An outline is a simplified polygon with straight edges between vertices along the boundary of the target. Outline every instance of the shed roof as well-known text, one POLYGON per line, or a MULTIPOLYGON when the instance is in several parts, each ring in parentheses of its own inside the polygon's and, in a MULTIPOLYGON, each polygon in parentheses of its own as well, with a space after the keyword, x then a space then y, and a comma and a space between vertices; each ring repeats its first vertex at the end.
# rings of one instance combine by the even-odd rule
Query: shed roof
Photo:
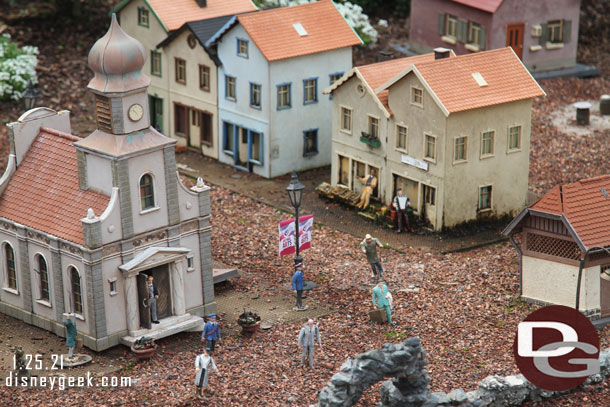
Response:
POLYGON ((501 4, 503 0, 451 0, 451 1, 488 12, 493 13, 498 9, 501 4))
POLYGON ((295 6, 271 9, 239 15, 237 19, 261 52, 268 61, 273 61, 358 45, 363 42, 348 24, 330 0, 322 0, 295 6), (297 30, 302 28, 306 34, 302 36, 297 30))
POLYGON ((82 245, 84 244, 83 230, 81 221, 87 214, 87 210, 91 207, 98 216, 104 212, 110 200, 109 196, 89 190, 81 190, 79 186, 76 150, 73 144, 79 137, 42 127, 40 133, 33 142, 0 198, 0 217, 5 218, 51 235, 82 245))

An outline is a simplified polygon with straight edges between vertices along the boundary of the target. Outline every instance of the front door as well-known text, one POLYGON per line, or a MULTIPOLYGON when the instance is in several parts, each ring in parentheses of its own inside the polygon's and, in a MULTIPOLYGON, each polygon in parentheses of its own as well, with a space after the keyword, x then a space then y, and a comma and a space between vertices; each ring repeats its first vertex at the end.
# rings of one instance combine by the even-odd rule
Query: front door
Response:
POLYGON ((200 111, 192 109, 187 109, 188 113, 188 116, 190 116, 190 126, 188 138, 188 146, 194 148, 200 152, 201 136, 201 120, 200 111))
POLYGON ((511 46, 517 56, 521 59, 523 51, 523 43, 524 23, 509 24, 507 28, 506 41, 506 46, 511 46))
POLYGON ((138 303, 140 318, 140 324, 142 328, 151 329, 151 318, 148 298, 147 279, 147 275, 143 273, 139 273, 137 276, 138 298, 138 303))
POLYGON ((436 188, 427 185, 423 185, 424 209, 423 208, 425 219, 435 228, 436 220, 436 188))
POLYGON ((171 316, 171 289, 168 264, 158 266, 148 271, 154 278, 154 283, 159 292, 159 296, 157 299, 157 315, 159 320, 171 316))
POLYGON ((153 96, 149 96, 150 114, 150 120, 151 126, 157 130, 157 131, 162 132, 163 130, 163 103, 162 99, 153 96))
MULTIPOLYGON (((600 298, 601 318, 610 316, 610 281, 600 278, 600 298)), ((610 265, 602 266, 601 268, 602 274, 606 270, 610 270, 610 265)))

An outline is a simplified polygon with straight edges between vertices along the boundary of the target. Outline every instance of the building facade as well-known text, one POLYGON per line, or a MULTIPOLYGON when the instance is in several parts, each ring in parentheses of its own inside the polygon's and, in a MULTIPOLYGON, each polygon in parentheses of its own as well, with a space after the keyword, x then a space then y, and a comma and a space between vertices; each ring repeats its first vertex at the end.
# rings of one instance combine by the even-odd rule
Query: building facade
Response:
POLYGON ((209 189, 201 183, 189 190, 181 182, 177 174, 174 154, 175 140, 162 135, 150 125, 147 90, 150 80, 142 71, 147 54, 141 44, 123 32, 114 17, 109 30, 91 49, 88 62, 95 75, 87 86, 95 96, 97 129, 82 140, 70 134, 69 113, 43 108, 30 110, 9 126, 10 156, 8 166, 0 182, 0 238, 1 242, 0 311, 64 337, 63 313, 74 312, 78 331, 87 347, 99 351, 121 343, 129 345, 142 335, 158 338, 182 331, 202 328, 202 315, 216 311, 213 288, 210 231, 209 189), (152 274, 160 293, 157 305, 160 324, 151 326, 145 281, 152 274))
POLYGON ((233 23, 218 33, 214 41, 221 64, 218 69, 218 102, 220 143, 219 160, 240 169, 258 174, 264 177, 273 177, 287 173, 330 164, 332 101, 321 91, 351 68, 352 54, 351 46, 362 43, 331 2, 326 0, 307 4, 238 15, 233 23), (322 15, 326 24, 318 24, 322 15))
POLYGON ((517 213, 527 204, 527 196, 532 97, 545 95, 510 48, 454 57, 448 50, 440 50, 436 53, 359 67, 326 90, 333 95, 333 152, 331 183, 355 189, 361 187, 355 179, 373 168, 378 170, 378 197, 385 205, 390 203, 397 188, 401 187, 409 198, 415 213, 423 218, 436 230, 466 222, 517 213))
POLYGON ((178 141, 178 145, 199 151, 206 156, 218 158, 217 75, 216 60, 212 51, 205 45, 206 41, 212 34, 223 26, 232 15, 257 10, 251 0, 209 0, 205 1, 189 0, 127 0, 120 3, 114 10, 119 16, 122 28, 131 36, 139 40, 146 50, 147 58, 143 70, 152 77, 149 89, 151 123, 154 128, 178 141))
POLYGON ((410 42, 413 49, 418 52, 429 52, 436 47, 449 47, 459 55, 511 46, 527 68, 532 72, 544 71, 574 67, 576 62, 578 35, 580 0, 542 0, 538 1, 518 0, 494 0, 490 1, 472 0, 467 1, 447 0, 413 0, 411 6, 410 42))
POLYGON ((521 297, 530 302, 546 305, 562 305, 575 308, 582 312, 592 320, 604 319, 610 317, 610 236, 608 232, 610 224, 608 216, 610 205, 610 176, 606 175, 554 187, 538 201, 522 211, 507 227, 502 233, 511 238, 520 255, 520 279, 521 297), (513 235, 520 235, 520 245, 513 239, 513 235))

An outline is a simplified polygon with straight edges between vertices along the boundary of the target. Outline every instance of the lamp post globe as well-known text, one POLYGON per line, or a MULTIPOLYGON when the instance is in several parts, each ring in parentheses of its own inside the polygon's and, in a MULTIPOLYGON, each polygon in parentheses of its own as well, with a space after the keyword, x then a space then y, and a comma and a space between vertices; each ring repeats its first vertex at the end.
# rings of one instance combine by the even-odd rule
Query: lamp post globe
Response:
POLYGON ((31 109, 35 106, 38 95, 31 81, 30 81, 28 86, 26 90, 23 94, 22 97, 24 101, 26 111, 31 109))

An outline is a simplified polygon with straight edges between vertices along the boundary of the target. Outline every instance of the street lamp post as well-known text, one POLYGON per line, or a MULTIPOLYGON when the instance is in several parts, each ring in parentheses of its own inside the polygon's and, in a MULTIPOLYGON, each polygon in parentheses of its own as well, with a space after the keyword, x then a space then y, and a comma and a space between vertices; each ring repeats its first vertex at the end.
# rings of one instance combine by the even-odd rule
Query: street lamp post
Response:
POLYGON ((302 259, 299 252, 299 208, 301 204, 303 189, 304 191, 304 186, 298 179, 297 173, 293 171, 290 182, 285 191, 287 191, 292 205, 295 209, 295 233, 296 255, 294 261, 295 265, 301 263, 302 259))
POLYGON ((35 105, 38 94, 35 89, 33 83, 30 81, 26 90, 23 94, 22 96, 25 105, 26 111, 32 109, 35 105))

